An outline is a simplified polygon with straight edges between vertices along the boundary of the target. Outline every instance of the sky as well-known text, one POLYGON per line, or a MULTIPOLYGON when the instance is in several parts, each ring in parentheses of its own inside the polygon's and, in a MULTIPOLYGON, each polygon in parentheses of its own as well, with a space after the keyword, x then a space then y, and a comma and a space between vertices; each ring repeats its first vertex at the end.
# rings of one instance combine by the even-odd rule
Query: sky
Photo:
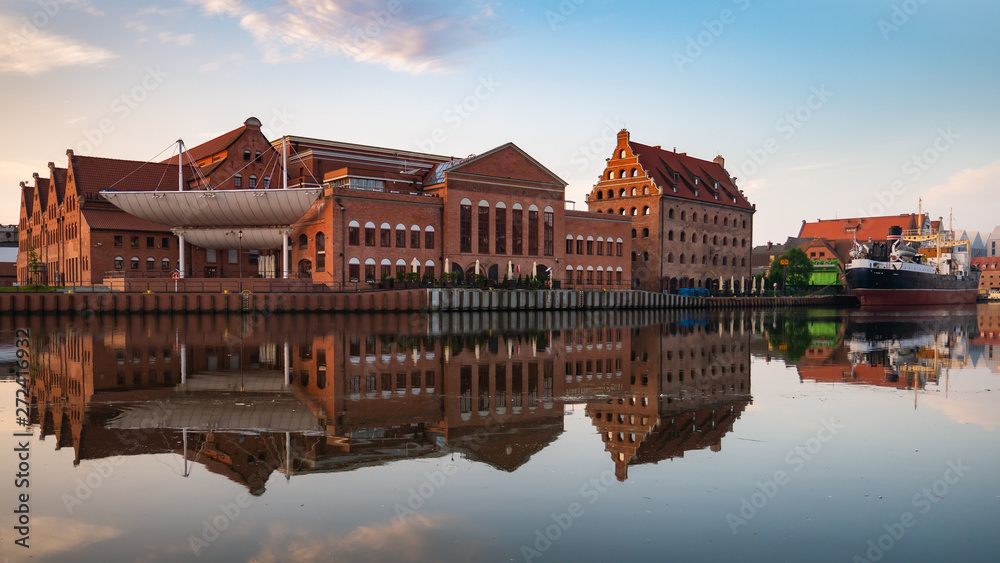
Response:
POLYGON ((755 209, 754 244, 796 236, 802 221, 916 212, 919 205, 934 218, 954 214, 955 228, 990 231, 1000 223, 995 212, 1000 193, 1000 71, 1000 3, 988 0, 743 0, 618 2, 603 0, 470 0, 450 2, 403 0, 163 0, 156 3, 89 0, 7 0, 0 4, 0 114, 6 134, 0 137, 0 223, 17 223, 21 182, 37 172, 47 177, 47 162, 66 167, 66 152, 143 161, 164 158, 177 138, 192 146, 240 126, 251 115, 260 119, 270 140, 287 134, 456 156, 481 153, 512 141, 568 183, 567 197, 579 210, 611 155, 616 132, 625 127, 635 142, 672 148, 709 161, 719 154, 755 209))

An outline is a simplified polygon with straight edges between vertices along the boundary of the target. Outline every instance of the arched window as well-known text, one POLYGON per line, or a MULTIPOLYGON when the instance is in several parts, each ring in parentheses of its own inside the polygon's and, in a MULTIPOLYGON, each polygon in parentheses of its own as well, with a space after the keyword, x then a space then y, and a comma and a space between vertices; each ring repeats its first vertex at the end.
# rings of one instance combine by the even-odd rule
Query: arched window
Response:
POLYGON ((623 149, 622 149, 619 154, 619 158, 625 158, 626 156, 626 151, 623 149))
POLYGON ((713 238, 713 245, 717 245, 718 243, 718 239, 717 235, 714 235, 713 238))
POLYGON ((685 211, 681 211, 680 218, 682 221, 685 220, 686 220, 686 213, 685 211))
POLYGON ((728 226, 729 221, 728 218, 724 218, 724 226, 728 226))
POLYGON ((649 234, 649 229, 648 227, 644 227, 642 231, 642 237, 644 238, 648 238, 650 233, 649 234))
POLYGON ((626 190, 623 188, 622 187, 619 191, 619 197, 625 197, 626 195, 626 190))
POLYGON ((148 257, 146 261, 146 268, 147 270, 151 270, 155 269, 155 259, 151 257, 148 257))
POLYGON ((631 236, 633 239, 637 238, 637 233, 636 229, 632 229, 631 232, 631 236))
POLYGON ((638 208, 635 207, 631 208, 630 213, 631 216, 636 216, 637 214, 637 209, 638 208))
POLYGON ((318 232, 315 237, 315 271, 320 272, 325 270, 325 257, 326 253, 325 248, 325 236, 323 232, 318 232))
POLYGON ((707 256, 702 256, 701 261, 702 265, 706 265, 707 261, 707 256))
POLYGON ((668 219, 674 219, 674 210, 672 207, 669 211, 668 209, 668 219))
POLYGON ((703 244, 707 244, 707 235, 703 235, 702 242, 703 244))
POLYGON ((597 195, 597 200, 602 200, 603 198, 603 191, 598 191, 596 195, 597 195))
POLYGON ((138 257, 132 257, 130 261, 130 265, 131 269, 136 270, 138 270, 140 262, 138 257))
POLYGON ((249 182, 248 186, 251 190, 256 188, 256 183, 257 179, 255 175, 250 175, 249 178, 249 182))
POLYGON ((626 176, 626 171, 623 169, 619 171, 619 178, 625 178, 626 176))
POLYGON ((620 207, 619 212, 621 215, 625 215, 626 214, 626 210, 625 208, 621 208, 620 207))
POLYGON ((370 221, 364 225, 365 231, 365 246, 375 246, 376 244, 375 224, 370 221))
POLYGON ((745 248, 746 244, 746 241, 744 237, 742 240, 741 238, 741 247, 745 248))
POLYGON ((607 192, 607 197, 608 199, 612 199, 614 196, 614 191, 610 189, 607 192))
POLYGON ((433 249, 435 244, 435 231, 433 226, 426 226, 424 230, 425 238, 425 245, 424 245, 426 249, 433 249))
POLYGON ((637 175, 637 170, 638 169, 635 168, 631 169, 630 176, 632 177, 636 177, 637 175))
POLYGON ((243 152, 243 160, 248 162, 251 158, 251 151, 247 149, 246 148, 243 152))
POLYGON ((674 259, 674 257, 672 253, 668 253, 667 258, 667 262, 669 263, 673 263, 674 259))
POLYGON ((123 257, 121 256, 116 256, 114 259, 114 269, 119 270, 123 269, 123 257))
POLYGON ((717 214, 714 218, 714 224, 718 225, 718 217, 717 214))
POLYGON ((674 241, 674 232, 671 230, 669 230, 668 233, 668 240, 672 241, 673 239, 674 241))
POLYGON ((637 260, 637 253, 633 251, 631 254, 631 261, 634 262, 637 260))
POLYGON ((648 262, 649 260, 649 255, 648 251, 644 251, 642 254, 642 258, 644 262, 648 262))
POLYGON ((298 245, 300 250, 304 250, 308 249, 308 238, 306 234, 300 234, 298 241, 299 239, 298 245))
POLYGON ((695 264, 696 262, 696 255, 692 254, 690 260, 692 264, 695 264))
POLYGON ((693 212, 692 215, 692 220, 693 222, 697 222, 698 218, 698 216, 696 212, 693 212))
POLYGON ((642 191, 643 195, 648 195, 649 193, 649 188, 648 186, 644 186, 642 191))
POLYGON ((650 207, 648 206, 644 206, 643 210, 643 214, 644 216, 648 216, 650 213, 650 207))
POLYGON ((607 211, 608 214, 614 214, 614 212, 613 208, 609 208, 607 211))
POLYGON ((745 257, 743 258, 741 258, 741 266, 744 267, 746 266, 746 261, 745 257))
POLYGON ((680 254, 679 257, 679 263, 681 264, 685 264, 685 256, 684 254, 680 254))
POLYGON ((712 265, 714 266, 718 265, 718 255, 714 255, 712 259, 712 265))
MULTIPOLYGON (((234 177, 234 187, 238 187, 236 188, 242 187, 242 175, 237 173, 234 177)), ((247 151, 248 155, 249 151, 247 151)))
POLYGON ((471 200, 467 199, 461 199, 460 206, 460 252, 472 252, 472 215, 471 200))
POLYGON ((637 194, 636 188, 634 187, 632 187, 630 191, 630 195, 632 196, 636 196, 637 194))
POLYGON ((360 282, 360 262, 358 258, 351 258, 349 262, 348 271, 348 281, 353 282, 360 282))
POLYGON ((270 177, 266 175, 263 179, 263 189, 269 189, 270 185, 270 177))
POLYGON ((725 256, 723 256, 722 261, 722 265, 725 266, 727 265, 727 257, 725 256))
POLYGON ((685 232, 681 230, 680 235, 680 242, 685 242, 686 236, 685 232))

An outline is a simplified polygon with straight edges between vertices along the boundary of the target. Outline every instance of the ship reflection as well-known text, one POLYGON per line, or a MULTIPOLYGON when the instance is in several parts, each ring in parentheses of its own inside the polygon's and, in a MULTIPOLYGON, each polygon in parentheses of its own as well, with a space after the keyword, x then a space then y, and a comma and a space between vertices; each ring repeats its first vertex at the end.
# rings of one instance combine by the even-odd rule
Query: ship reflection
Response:
POLYGON ((750 313, 621 312, 399 316, 98 317, 48 326, 34 330, 33 415, 44 439, 55 438, 55 448, 73 448, 75 461, 113 457, 174 453, 179 476, 201 467, 235 481, 259 496, 275 471, 285 476, 351 470, 411 458, 457 455, 511 473, 563 434, 566 407, 580 404, 602 439, 620 480, 626 479, 629 466, 682 457, 687 450, 721 448, 721 441, 750 402, 750 354, 751 320, 750 313))
POLYGON ((755 329, 754 354, 769 358, 777 356, 795 366, 802 381, 859 384, 917 391, 940 385, 947 394, 948 378, 953 370, 984 367, 998 373, 993 347, 998 343, 1000 308, 993 305, 973 305, 943 309, 927 308, 908 308, 872 311, 858 310, 843 314, 833 311, 797 311, 759 315, 753 322, 755 329))

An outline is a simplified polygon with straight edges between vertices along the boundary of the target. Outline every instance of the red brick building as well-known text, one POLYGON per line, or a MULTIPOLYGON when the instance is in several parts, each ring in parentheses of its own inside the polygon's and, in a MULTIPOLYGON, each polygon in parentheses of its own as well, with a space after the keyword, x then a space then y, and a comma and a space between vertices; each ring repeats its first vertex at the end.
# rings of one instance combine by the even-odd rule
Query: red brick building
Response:
MULTIPOLYGON (((158 163, 83 156, 67 150, 67 168, 59 168, 49 162, 47 178, 36 173, 32 185, 21 184, 21 208, 19 224, 18 280, 23 283, 74 285, 101 284, 107 276, 142 277, 168 275, 179 266, 178 240, 169 226, 123 213, 100 193, 111 191, 170 191, 178 189, 179 176, 176 157, 158 163), (38 260, 31 260, 32 251, 38 260)), ((267 188, 271 181, 280 182, 280 160, 260 131, 260 122, 251 117, 239 128, 189 150, 184 154, 196 164, 185 164, 184 177, 185 190, 237 189, 245 185, 267 188)), ((235 276, 241 258, 245 272, 257 271, 256 254, 221 256, 217 252, 188 245, 186 271, 212 277, 229 273, 235 276)))
POLYGON ((725 168, 722 157, 709 161, 631 141, 628 130, 618 132, 617 144, 599 181, 587 197, 589 211, 627 217, 630 221, 632 286, 646 289, 675 291, 679 288, 739 289, 749 287, 751 244, 755 206, 749 203, 725 168))

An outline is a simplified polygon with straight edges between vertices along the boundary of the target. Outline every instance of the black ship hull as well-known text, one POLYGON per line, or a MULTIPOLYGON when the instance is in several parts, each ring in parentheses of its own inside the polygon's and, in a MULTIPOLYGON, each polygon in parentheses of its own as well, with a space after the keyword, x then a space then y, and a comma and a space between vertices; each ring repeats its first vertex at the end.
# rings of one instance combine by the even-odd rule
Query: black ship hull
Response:
POLYGON ((936 304, 959 304, 974 303, 978 296, 978 280, 975 276, 959 278, 953 275, 946 275, 902 269, 886 268, 862 268, 849 268, 845 274, 845 281, 859 299, 862 305, 913 305, 936 304))

